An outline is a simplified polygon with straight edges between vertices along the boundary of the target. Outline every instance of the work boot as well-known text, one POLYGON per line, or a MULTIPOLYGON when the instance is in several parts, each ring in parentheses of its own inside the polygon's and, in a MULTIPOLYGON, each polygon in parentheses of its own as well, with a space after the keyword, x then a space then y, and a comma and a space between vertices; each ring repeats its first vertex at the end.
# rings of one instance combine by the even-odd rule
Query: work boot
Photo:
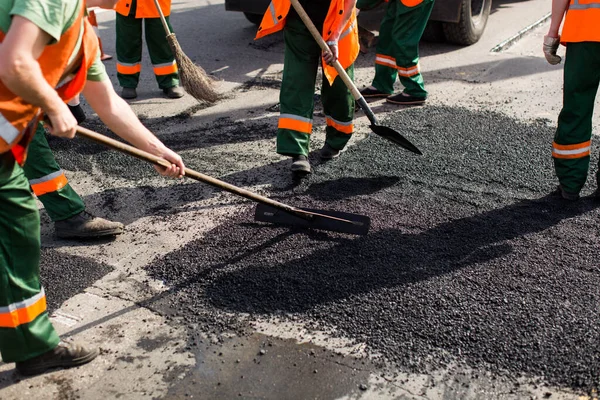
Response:
POLYGON ((110 221, 102 218, 96 217, 84 210, 84 211, 68 219, 55 222, 55 232, 57 237, 67 239, 97 238, 107 236, 114 236, 122 233, 124 229, 123 223, 110 221))
POLYGON ((69 368, 79 366, 88 363, 98 356, 98 350, 89 350, 78 344, 63 342, 61 341, 54 349, 41 355, 28 360, 16 363, 16 368, 19 373, 27 376, 40 374, 54 368, 69 368))
POLYGON ((563 189, 561 185, 558 185, 556 192, 557 193, 564 199, 570 201, 575 201, 579 199, 580 197, 579 193, 575 193, 567 192, 563 189))
POLYGON ((339 150, 335 149, 327 143, 325 143, 325 144, 320 151, 319 155, 321 159, 326 160, 337 158, 343 150, 339 150))
POLYGON ((80 104, 73 106, 67 104, 68 107, 72 114, 76 119, 78 124, 79 125, 85 121, 86 120, 86 116, 80 104))
POLYGON ((137 93, 136 88, 130 88, 126 87, 122 89, 121 96, 124 99, 134 99, 137 97, 137 93))
POLYGON ((174 99, 180 98, 184 96, 184 92, 182 88, 178 86, 174 86, 172 87, 163 89, 163 93, 169 98, 174 99))
POLYGON ((374 87, 373 86, 369 86, 360 90, 361 95, 365 98, 386 98, 390 96, 390 94, 380 91, 374 87))
POLYGON ((394 104, 403 105, 420 105, 425 103, 427 98, 425 97, 417 97, 409 95, 403 92, 399 93, 399 94, 392 96, 386 98, 386 102, 394 104))
POLYGON ((294 174, 295 173, 307 174, 311 172, 311 169, 310 164, 307 157, 303 155, 297 155, 293 157, 293 161, 291 166, 291 170, 294 174))

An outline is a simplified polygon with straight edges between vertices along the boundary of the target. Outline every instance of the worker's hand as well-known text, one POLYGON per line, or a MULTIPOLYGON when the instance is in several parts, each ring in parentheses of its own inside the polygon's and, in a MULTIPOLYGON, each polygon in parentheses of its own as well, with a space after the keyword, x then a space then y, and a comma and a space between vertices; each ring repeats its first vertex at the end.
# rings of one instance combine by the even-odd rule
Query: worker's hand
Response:
POLYGON ((155 155, 162 157, 173 164, 168 168, 160 166, 155 166, 155 168, 161 175, 173 178, 181 178, 185 173, 185 167, 183 161, 179 155, 168 148, 163 146, 162 149, 155 155))
POLYGON ((543 49, 544 54, 546 59, 550 64, 555 65, 561 63, 561 57, 557 55, 557 51, 560 43, 560 37, 556 37, 544 36, 543 49))
POLYGON ((77 121, 65 103, 60 102, 51 110, 44 110, 49 122, 47 125, 50 133, 55 136, 67 138, 74 138, 76 131, 77 121))
POLYGON ((327 43, 329 47, 329 51, 323 51, 322 54, 325 63, 329 65, 333 65, 333 63, 337 60, 339 52, 338 47, 338 42, 336 41, 328 41, 327 43))

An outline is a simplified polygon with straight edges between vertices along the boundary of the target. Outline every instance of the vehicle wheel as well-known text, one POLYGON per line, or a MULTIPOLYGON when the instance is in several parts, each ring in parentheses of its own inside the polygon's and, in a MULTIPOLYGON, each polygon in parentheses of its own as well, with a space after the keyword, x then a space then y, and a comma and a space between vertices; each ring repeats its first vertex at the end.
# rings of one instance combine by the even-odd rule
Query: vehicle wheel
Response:
POLYGON ((422 40, 428 42, 440 43, 445 41, 445 35, 443 29, 442 22, 436 21, 429 21, 427 24, 422 36, 422 40))
POLYGON ((470 45, 475 43, 479 40, 483 33, 490 13, 491 3, 492 0, 462 0, 460 15, 460 21, 457 23, 444 23, 443 28, 447 41, 453 43, 461 45, 470 45))
POLYGON ((260 25, 260 24, 262 21, 263 16, 264 15, 245 12, 244 13, 244 14, 247 19, 247 20, 256 25, 260 25))

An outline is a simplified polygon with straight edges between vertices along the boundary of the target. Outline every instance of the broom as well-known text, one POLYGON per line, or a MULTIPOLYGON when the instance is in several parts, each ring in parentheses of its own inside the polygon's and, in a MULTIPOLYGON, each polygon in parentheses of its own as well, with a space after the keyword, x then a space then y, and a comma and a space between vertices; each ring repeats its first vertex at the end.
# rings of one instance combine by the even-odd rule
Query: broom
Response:
POLYGON ((158 0, 154 0, 155 5, 159 13, 166 35, 167 41, 174 55, 178 69, 180 80, 185 91, 198 100, 207 103, 214 103, 220 98, 219 94, 215 91, 214 86, 215 80, 207 75, 204 69, 197 65, 184 53, 179 44, 174 33, 171 32, 158 2, 158 0))

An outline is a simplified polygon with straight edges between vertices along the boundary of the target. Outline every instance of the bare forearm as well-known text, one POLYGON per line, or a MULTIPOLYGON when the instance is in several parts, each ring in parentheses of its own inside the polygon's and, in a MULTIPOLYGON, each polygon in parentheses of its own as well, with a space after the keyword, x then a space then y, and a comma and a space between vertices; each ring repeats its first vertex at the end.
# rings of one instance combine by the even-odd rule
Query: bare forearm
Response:
POLYGON ((103 82, 88 82, 83 92, 88 102, 104 123, 114 132, 119 136, 137 148, 156 154, 158 150, 165 146, 141 123, 128 104, 115 93, 109 81, 103 82))
POLYGON ((47 83, 36 60, 31 57, 18 57, 6 62, 0 62, 0 79, 9 90, 23 99, 30 104, 41 107, 46 113, 51 113, 56 110, 56 105, 62 102, 56 91, 47 83))
POLYGON ((333 34, 335 35, 332 35, 332 39, 337 41, 342 33, 343 30, 346 25, 350 19, 352 15, 352 11, 354 10, 356 4, 356 0, 345 0, 344 5, 344 9, 343 13, 344 17, 342 22, 339 27, 338 31, 333 34))
POLYGON ((559 33, 559 29, 569 4, 569 0, 552 0, 552 8, 551 21, 548 33, 548 36, 553 37, 558 37, 559 33))

